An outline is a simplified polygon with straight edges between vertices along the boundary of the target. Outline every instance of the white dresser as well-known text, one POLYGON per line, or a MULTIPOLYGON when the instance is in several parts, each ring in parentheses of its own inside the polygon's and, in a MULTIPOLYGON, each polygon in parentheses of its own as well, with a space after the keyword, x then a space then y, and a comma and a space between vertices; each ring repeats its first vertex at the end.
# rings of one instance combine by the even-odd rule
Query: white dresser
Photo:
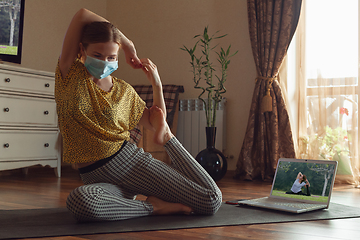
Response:
POLYGON ((57 177, 61 177, 61 139, 57 124, 56 106, 54 96, 54 86, 55 84, 54 73, 32 70, 10 65, 0 64, 0 170, 4 170, 20 168, 26 168, 35 165, 49 166, 55 169, 55 173, 57 177))

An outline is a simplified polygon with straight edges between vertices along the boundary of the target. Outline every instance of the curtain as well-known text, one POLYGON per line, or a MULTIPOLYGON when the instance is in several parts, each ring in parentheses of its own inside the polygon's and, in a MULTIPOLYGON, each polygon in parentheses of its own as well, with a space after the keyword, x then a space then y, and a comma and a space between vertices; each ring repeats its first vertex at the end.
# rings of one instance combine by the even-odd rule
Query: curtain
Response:
MULTIPOLYGON (((296 54, 296 70, 297 68, 296 78, 298 82, 298 107, 298 120, 299 126, 298 131, 299 141, 296 155, 300 158, 315 159, 325 159, 338 161, 338 169, 336 177, 336 182, 356 184, 354 186, 359 186, 360 174, 359 170, 360 164, 358 146, 359 146, 358 137, 358 106, 359 86, 356 72, 353 77, 348 77, 334 76, 329 70, 329 66, 324 66, 324 68, 317 68, 317 75, 308 77, 306 72, 315 65, 305 61, 309 59, 319 58, 312 56, 306 56, 305 48, 309 48, 310 43, 305 44, 306 27, 305 29, 305 19, 311 17, 306 15, 306 8, 304 4, 297 31, 296 54)), ((339 31, 347 22, 342 18, 337 20, 338 28, 334 28, 331 24, 333 32, 331 34, 340 34, 343 40, 343 44, 350 44, 345 40, 351 37, 339 31)), ((326 55, 321 57, 330 58, 337 66, 341 62, 347 62, 349 65, 352 60, 337 56, 334 51, 330 51, 330 56, 326 55)), ((325 35, 321 36, 313 36, 319 41, 326 41, 335 46, 334 42, 325 35)), ((322 22, 316 23, 310 20, 317 17, 316 14, 309 20, 314 28, 325 27, 322 22)), ((341 10, 337 4, 332 3, 338 12, 338 16, 344 16, 339 13, 341 10)), ((348 7, 344 7, 343 14, 349 14, 348 7)), ((320 48, 329 49, 324 46, 318 46, 318 51, 322 52, 320 48)), ((328 18, 332 18, 333 14, 329 14, 328 18)), ((342 49, 343 53, 348 51, 342 49)))
POLYGON ((304 135, 300 135, 299 144, 299 157, 309 159, 325 159, 338 161, 338 169, 336 178, 336 182, 353 183, 359 184, 357 176, 359 176, 358 145, 358 132, 357 127, 358 123, 357 110, 358 112, 357 95, 354 87, 339 87, 341 86, 352 85, 356 82, 356 78, 347 77, 341 78, 323 78, 320 73, 316 79, 306 79, 310 84, 314 84, 316 88, 308 89, 302 97, 306 99, 306 112, 299 112, 299 116, 302 116, 307 123, 307 129, 301 131, 308 133, 304 135))
POLYGON ((248 0, 247 4, 248 10, 249 31, 253 54, 257 71, 257 77, 251 105, 247 128, 244 140, 238 160, 237 165, 235 178, 250 180, 260 178, 263 180, 271 180, 274 175, 277 162, 280 157, 295 157, 294 146, 288 114, 279 84, 278 73, 297 25, 300 13, 302 0, 248 0))

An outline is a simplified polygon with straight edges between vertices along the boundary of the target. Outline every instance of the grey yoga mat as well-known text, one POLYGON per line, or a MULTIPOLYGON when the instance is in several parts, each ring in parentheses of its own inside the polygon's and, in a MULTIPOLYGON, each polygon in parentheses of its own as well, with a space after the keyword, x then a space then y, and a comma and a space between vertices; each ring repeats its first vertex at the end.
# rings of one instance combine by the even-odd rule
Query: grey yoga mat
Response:
POLYGON ((319 220, 349 218, 360 217, 360 208, 356 208, 331 202, 329 209, 299 214, 295 214, 270 210, 241 206, 223 204, 217 213, 211 216, 194 215, 190 216, 181 215, 161 216, 151 216, 119 221, 107 222, 78 223, 66 208, 35 209, 19 210, 0 210, 0 239, 17 238, 44 237, 98 234, 105 233, 116 233, 138 231, 168 230, 190 228, 199 228, 236 225, 253 224, 278 223, 286 222, 319 220))

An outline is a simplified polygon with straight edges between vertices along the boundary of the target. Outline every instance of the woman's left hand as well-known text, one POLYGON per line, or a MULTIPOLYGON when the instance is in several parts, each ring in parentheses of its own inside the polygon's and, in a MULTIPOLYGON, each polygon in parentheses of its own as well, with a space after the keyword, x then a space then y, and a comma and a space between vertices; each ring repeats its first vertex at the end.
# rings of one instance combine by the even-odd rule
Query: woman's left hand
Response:
MULTIPOLYGON (((133 43, 133 42, 128 39, 125 40, 124 39, 122 43, 122 48, 124 52, 126 61, 131 67, 135 69, 142 68, 141 60, 138 58, 135 47, 133 43)), ((123 38, 125 39, 125 37, 123 38)))
POLYGON ((140 59, 140 60, 142 64, 142 69, 146 75, 152 86, 156 86, 161 85, 161 82, 157 67, 151 60, 146 58, 147 59, 140 59))

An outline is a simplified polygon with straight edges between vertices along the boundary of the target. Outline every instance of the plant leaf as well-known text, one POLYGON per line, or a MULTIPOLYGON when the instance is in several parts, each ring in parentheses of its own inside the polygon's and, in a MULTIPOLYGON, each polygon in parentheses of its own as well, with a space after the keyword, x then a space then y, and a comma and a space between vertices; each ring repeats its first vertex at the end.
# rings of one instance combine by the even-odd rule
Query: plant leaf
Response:
POLYGON ((228 35, 229 34, 227 34, 213 38, 216 39, 223 38, 224 37, 228 35))

